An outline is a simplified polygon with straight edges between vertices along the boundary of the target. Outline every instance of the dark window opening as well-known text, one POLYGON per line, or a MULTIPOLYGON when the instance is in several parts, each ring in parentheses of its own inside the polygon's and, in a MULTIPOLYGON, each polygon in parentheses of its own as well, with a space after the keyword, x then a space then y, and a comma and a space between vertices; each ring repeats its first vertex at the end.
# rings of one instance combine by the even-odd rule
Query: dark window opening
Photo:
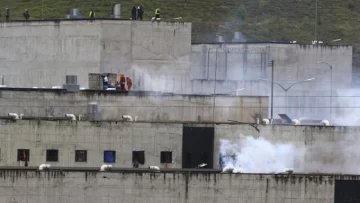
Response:
POLYGON ((334 203, 358 203, 360 198, 359 187, 360 189, 360 181, 358 180, 336 180, 335 182, 335 186, 334 203))
POLYGON ((17 160, 18 161, 29 161, 30 156, 30 152, 29 149, 18 149, 17 160))
POLYGON ((51 149, 53 150, 47 150, 46 155, 46 161, 51 162, 58 162, 58 150, 57 150, 51 149))
POLYGON ((188 152, 186 155, 187 163, 187 165, 189 168, 192 163, 192 154, 188 152))
POLYGON ((133 151, 132 156, 132 162, 134 163, 145 164, 145 155, 144 151, 133 151))
POLYGON ((200 163, 198 164, 206 163, 204 164, 208 164, 208 153, 206 152, 202 152, 201 155, 200 159, 200 163))
POLYGON ((116 159, 116 151, 104 151, 104 162, 107 163, 115 163, 116 159))
POLYGON ((85 150, 75 150, 75 161, 78 162, 87 162, 87 151, 85 150))
POLYGON ((161 151, 161 163, 172 163, 172 152, 170 151, 161 151))
POLYGON ((182 164, 183 168, 195 168, 200 166, 198 165, 207 164, 204 166, 201 168, 213 168, 214 144, 214 127, 193 127, 183 126, 183 136, 182 155, 183 153, 182 160, 182 164))

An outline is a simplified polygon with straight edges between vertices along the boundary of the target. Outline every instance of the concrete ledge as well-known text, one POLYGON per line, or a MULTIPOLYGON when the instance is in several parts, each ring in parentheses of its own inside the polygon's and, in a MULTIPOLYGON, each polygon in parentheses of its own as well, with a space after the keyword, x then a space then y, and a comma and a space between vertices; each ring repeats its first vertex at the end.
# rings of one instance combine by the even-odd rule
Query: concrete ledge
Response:
MULTIPOLYGON (((217 169, 194 169, 172 168, 160 168, 160 171, 156 173, 212 173, 233 174, 256 175, 275 175, 276 177, 289 176, 353 176, 360 177, 360 175, 352 174, 347 174, 325 173, 294 173, 290 174, 286 173, 226 173, 221 170, 217 169)), ((94 167, 52 167, 47 170, 43 170, 43 172, 51 171, 52 172, 58 171, 69 172, 100 172, 100 166, 98 168, 94 167)), ((145 168, 112 168, 112 171, 106 171, 106 173, 152 173, 155 171, 145 168)), ((0 167, 0 171, 38 171, 38 167, 0 167)))
POLYGON ((112 90, 100 90, 90 89, 75 91, 77 92, 68 91, 65 89, 40 88, 29 88, 7 87, 3 87, 5 88, 0 88, 0 93, 1 91, 20 92, 41 92, 58 93, 79 94, 77 93, 98 94, 120 95, 137 96, 178 96, 199 97, 212 97, 216 96, 221 97, 246 97, 253 98, 264 97, 268 97, 266 96, 245 96, 247 95, 237 96, 229 94, 213 94, 209 95, 199 94, 179 94, 167 92, 151 91, 135 91, 137 90, 132 91, 112 90))

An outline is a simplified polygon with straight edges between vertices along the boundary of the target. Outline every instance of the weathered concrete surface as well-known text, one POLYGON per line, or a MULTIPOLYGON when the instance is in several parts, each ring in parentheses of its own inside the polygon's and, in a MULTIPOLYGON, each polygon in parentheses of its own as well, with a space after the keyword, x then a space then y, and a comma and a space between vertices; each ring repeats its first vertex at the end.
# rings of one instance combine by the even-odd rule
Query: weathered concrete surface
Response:
MULTIPOLYGON (((182 168, 182 137, 184 123, 150 123, 128 122, 88 122, 19 120, 15 121, 0 120, 0 152, 1 157, 0 166, 18 166, 17 155, 17 149, 30 149, 30 159, 29 166, 38 166, 45 162, 46 149, 59 149, 59 162, 50 162, 52 166, 73 167, 99 167, 103 162, 103 150, 117 150, 117 160, 113 167, 132 167, 132 151, 145 150, 145 165, 139 166, 143 168, 152 165, 165 166, 160 163, 160 151, 173 151, 173 163, 169 164, 169 168, 182 168), (88 161, 83 163, 75 161, 75 150, 88 150, 88 161)), ((241 135, 258 137, 262 137, 274 144, 292 144, 297 147, 306 149, 304 157, 297 157, 298 164, 294 164, 294 171, 315 172, 360 174, 357 161, 360 157, 357 148, 360 141, 358 135, 360 131, 360 127, 322 127, 300 126, 257 126, 258 131, 250 125, 228 124, 223 123, 213 124, 201 124, 191 123, 193 127, 215 127, 214 154, 214 168, 219 168, 220 139, 228 140, 235 144, 242 140, 241 135)))
POLYGON ((2 180, 0 184, 0 202, 54 203, 75 202, 81 203, 118 202, 143 202, 156 203, 160 202, 203 203, 208 202, 221 203, 225 202, 234 203, 242 202, 261 203, 316 203, 320 202, 327 203, 333 203, 336 180, 360 181, 360 176, 338 175, 284 175, 234 174, 188 173, 138 173, 134 172, 116 173, 82 172, 62 172, 0 171, 0 176, 2 180))
MULTIPOLYGON (((257 80, 260 78, 268 79, 272 76, 269 61, 275 60, 274 71, 274 81, 281 83, 290 83, 309 78, 315 77, 316 81, 311 86, 313 91, 328 89, 329 85, 323 87, 320 85, 329 83, 329 68, 324 64, 317 64, 317 61, 323 61, 333 65, 333 72, 334 88, 343 88, 350 87, 352 71, 352 46, 346 46, 304 45, 292 44, 265 44, 218 44, 204 44, 192 45, 192 79, 215 79, 215 68, 216 70, 216 80, 240 81, 257 80)), ((293 89, 294 91, 305 88, 299 86, 293 89)), ((222 88, 217 91, 222 92, 222 88)), ((251 90, 246 91, 251 92, 251 90)))
POLYGON ((156 165, 163 168, 166 165, 160 163, 160 151, 172 151, 172 163, 168 164, 168 168, 181 168, 182 138, 182 124, 133 123, 103 122, 82 122, 60 121, 19 121, 15 122, 2 120, 0 123, 0 141, 1 157, 0 166, 19 166, 25 164, 17 162, 17 149, 30 149, 30 156, 29 166, 38 166, 46 162, 46 149, 59 149, 59 162, 49 162, 50 166, 73 167, 100 167, 104 162, 104 150, 111 150, 116 151, 116 163, 111 163, 115 167, 132 167, 132 151, 145 151, 145 165, 140 165, 140 169, 152 165, 156 165), (87 150, 87 162, 75 162, 75 150, 87 150))
POLYGON ((84 20, 74 21, 36 21, 22 22, 0 23, 0 73, 5 76, 5 84, 14 87, 50 87, 65 84, 65 75, 78 75, 78 85, 88 88, 88 73, 124 73, 133 79, 134 89, 149 90, 158 90, 185 93, 188 85, 190 69, 191 37, 191 23, 180 23, 140 21, 102 20, 89 21, 84 20))
POLYGON ((87 104, 90 102, 97 102, 100 115, 102 120, 121 120, 122 115, 138 116, 138 120, 145 121, 212 121, 225 122, 230 119, 242 122, 256 123, 256 119, 253 118, 258 114, 266 118, 268 111, 268 97, 240 97, 218 96, 185 95, 149 93, 143 93, 131 92, 128 94, 105 91, 90 92, 82 91, 77 93, 73 93, 64 91, 42 90, 18 90, 14 91, 9 89, 0 91, 0 102, 2 107, 0 110, 0 116, 7 116, 8 113, 14 113, 23 114, 26 116, 63 116, 67 113, 79 115, 86 115, 87 111, 87 104), (215 113, 213 110, 215 105, 215 113))
MULTIPOLYGON (((265 44, 231 44, 227 45, 207 44, 192 45, 192 83, 191 88, 193 93, 200 94, 214 94, 215 78, 216 80, 216 86, 215 88, 217 93, 227 93, 242 88, 246 88, 238 93, 240 95, 270 95, 271 83, 263 81, 259 81, 260 78, 271 80, 271 74, 270 61, 275 60, 274 71, 274 81, 280 84, 286 89, 296 82, 311 78, 315 78, 315 80, 298 84, 294 86, 287 92, 274 83, 274 114, 276 118, 278 113, 285 113, 294 118, 303 118, 330 119, 330 97, 331 93, 330 89, 331 73, 329 66, 325 64, 317 64, 317 61, 323 61, 332 65, 332 76, 333 96, 337 96, 337 91, 351 88, 352 74, 352 46, 346 46, 305 45, 291 44, 265 44)), ((338 99, 333 97, 332 108, 337 109, 342 107, 343 103, 337 103, 338 99)), ((343 112, 340 116, 344 116, 343 112)))

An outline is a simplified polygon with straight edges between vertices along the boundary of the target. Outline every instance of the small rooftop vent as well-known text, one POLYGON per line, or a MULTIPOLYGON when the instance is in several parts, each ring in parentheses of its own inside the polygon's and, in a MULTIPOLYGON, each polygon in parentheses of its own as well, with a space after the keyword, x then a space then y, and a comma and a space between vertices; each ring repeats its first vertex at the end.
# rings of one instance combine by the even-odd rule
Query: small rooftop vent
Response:
POLYGON ((69 85, 77 85, 77 76, 75 75, 66 75, 66 84, 69 85))
POLYGON ((234 38, 233 36, 232 42, 245 42, 246 40, 244 36, 241 32, 234 32, 234 38))
POLYGON ((224 40, 223 36, 219 36, 221 35, 217 36, 217 42, 223 43, 224 41, 224 40))
POLYGON ((72 8, 72 13, 70 14, 74 17, 77 17, 81 15, 79 9, 75 8, 73 10, 72 8))
POLYGON ((239 32, 234 32, 234 39, 239 40, 240 38, 241 33, 239 32))
POLYGON ((63 86, 63 88, 67 90, 68 91, 79 91, 80 88, 78 84, 77 83, 77 76, 75 75, 66 75, 66 82, 63 86))
POLYGON ((68 19, 71 18, 71 19, 78 18, 83 18, 83 16, 81 14, 79 9, 75 8, 73 8, 72 10, 71 8, 70 14, 69 14, 64 17, 68 19))
POLYGON ((121 4, 115 4, 113 8, 113 17, 117 19, 120 19, 121 13, 121 4))

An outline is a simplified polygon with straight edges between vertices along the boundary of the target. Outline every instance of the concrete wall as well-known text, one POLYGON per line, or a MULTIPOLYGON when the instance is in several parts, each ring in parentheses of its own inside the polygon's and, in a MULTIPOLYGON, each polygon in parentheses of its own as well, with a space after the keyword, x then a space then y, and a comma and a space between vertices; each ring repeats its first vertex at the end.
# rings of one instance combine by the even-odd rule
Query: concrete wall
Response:
POLYGON ((51 121, 20 121, 15 123, 3 121, 1 123, 1 131, 0 136, 3 141, 0 145, 1 153, 1 157, 0 166, 24 166, 24 162, 17 162, 17 149, 30 149, 30 156, 29 166, 38 166, 46 162, 46 149, 55 149, 59 150, 59 158, 58 162, 48 162, 51 166, 74 167, 100 167, 104 162, 104 150, 116 151, 116 163, 110 163, 115 167, 132 167, 132 151, 145 151, 145 165, 140 165, 140 169, 152 165, 156 165, 163 168, 166 166, 160 163, 160 151, 172 151, 172 163, 167 165, 170 168, 181 168, 182 138, 182 124, 176 124, 136 123, 126 123, 104 122, 97 123, 85 122, 51 121), (75 150, 87 150, 87 162, 75 162, 75 150))
POLYGON ((133 78, 134 89, 149 90, 157 90, 182 93, 186 91, 188 85, 190 69, 191 37, 191 23, 179 23, 138 21, 101 20, 91 21, 81 20, 79 21, 36 21, 22 22, 0 23, 0 53, 2 57, 0 61, 0 75, 5 76, 5 84, 14 87, 50 87, 65 84, 65 75, 77 75, 80 86, 88 88, 88 73, 110 72, 119 74, 124 73, 133 78))
POLYGON ((138 116, 138 120, 145 121, 212 121, 225 122, 230 119, 242 122, 257 122, 254 118, 257 114, 266 117, 268 110, 268 101, 267 97, 241 97, 219 96, 184 95, 131 92, 127 94, 117 92, 105 91, 82 91, 75 93, 63 91, 49 90, 25 90, 3 89, 0 93, 0 104, 1 102, 0 116, 7 116, 7 114, 13 112, 27 116, 63 116, 67 113, 79 115, 86 115, 88 102, 97 102, 100 119, 107 120, 121 120, 122 115, 138 116), (214 102, 215 97, 215 111, 213 110, 214 102))
POLYGON ((292 202, 301 203, 333 203, 336 184, 336 180, 358 181, 360 177, 343 175, 284 175, 234 174, 188 173, 139 173, 135 172, 111 173, 87 172, 60 172, 6 171, 2 170, 0 174, 3 180, 0 184, 0 202, 17 202, 40 203, 50 202, 57 203, 70 202, 87 203, 110 202, 144 202, 155 203, 160 202, 203 203, 208 202, 221 203, 225 202, 234 203, 242 202, 261 203, 288 203, 292 202))
MULTIPOLYGON (((333 46, 311 45, 285 44, 267 44, 231 44, 227 45, 207 44, 192 45, 192 70, 191 72, 192 84, 191 88, 193 93, 200 94, 213 94, 215 89, 217 93, 226 93, 233 92, 241 88, 246 88, 238 93, 240 95, 270 95, 270 91, 271 83, 264 81, 260 81, 259 78, 271 80, 271 74, 270 61, 275 60, 274 71, 274 81, 286 88, 299 81, 311 78, 316 78, 309 82, 299 83, 286 92, 278 85, 274 84, 274 114, 285 113, 294 118, 305 117, 310 117, 319 119, 330 118, 330 99, 331 75, 330 68, 325 64, 317 64, 317 61, 323 61, 332 65, 332 88, 333 96, 337 96, 337 90, 347 89, 351 87, 352 69, 352 46, 333 46), (216 88, 214 83, 216 78, 216 88)), ((342 105, 336 105, 337 98, 333 98, 333 108, 338 108, 342 105)))
POLYGON ((22 87, 29 87, 38 86, 36 87, 61 85, 65 83, 65 75, 78 75, 78 83, 82 86, 87 86, 87 73, 96 72, 100 71, 101 26, 95 25, 91 26, 87 21, 76 21, 78 22, 65 21, 61 22, 55 21, 49 22, 34 22, 0 23, 0 52, 1 56, 0 65, 0 74, 5 77, 5 84, 9 86, 22 87))
MULTIPOLYGON (((17 149, 30 149, 30 159, 29 166, 38 166, 46 161, 46 149, 59 149, 59 162, 50 162, 53 166, 76 167, 99 167, 103 162, 103 150, 117 150, 117 160, 113 167, 131 167, 132 159, 132 151, 145 150, 145 165, 139 167, 146 167, 150 165, 157 165, 165 167, 160 161, 160 151, 173 151, 173 163, 169 164, 169 168, 182 168, 182 142, 183 124, 165 123, 111 122, 88 122, 54 121, 19 120, 18 121, 0 120, 0 141, 1 157, 0 166, 18 166, 17 156, 17 149), (75 150, 88 150, 88 162, 75 162, 75 150)), ((297 172, 310 172, 360 174, 357 160, 360 156, 357 149, 360 140, 357 136, 360 132, 360 127, 321 127, 299 126, 257 126, 259 132, 253 127, 249 125, 219 124, 192 124, 195 127, 215 127, 214 154, 214 168, 219 168, 220 140, 225 139, 236 145, 242 141, 241 135, 252 136, 256 138, 263 137, 275 146, 272 147, 277 151, 278 144, 291 144, 298 148, 305 148, 305 153, 300 157, 295 157, 298 164, 291 164, 290 168, 294 168, 297 172)), ((293 157, 296 153, 290 153, 288 157, 293 157)))

